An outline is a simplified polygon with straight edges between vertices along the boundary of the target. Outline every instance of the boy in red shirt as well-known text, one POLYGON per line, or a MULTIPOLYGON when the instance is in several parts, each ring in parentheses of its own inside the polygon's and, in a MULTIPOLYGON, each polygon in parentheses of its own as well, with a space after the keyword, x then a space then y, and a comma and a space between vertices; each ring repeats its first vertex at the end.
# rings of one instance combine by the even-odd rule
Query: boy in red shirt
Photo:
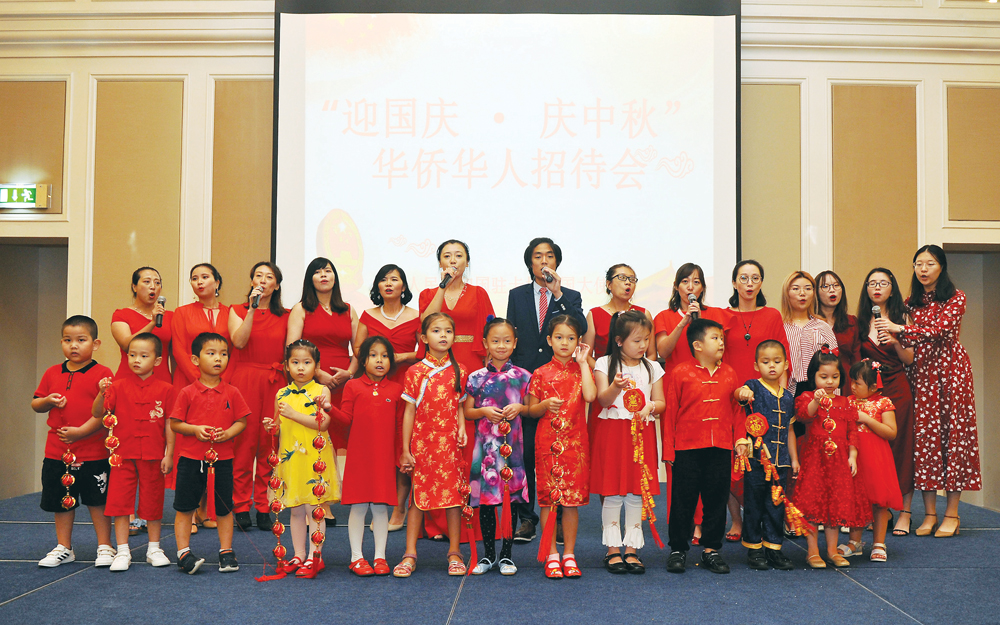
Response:
POLYGON ((112 433, 121 441, 115 451, 122 459, 120 466, 112 467, 105 514, 114 518, 117 552, 110 571, 127 571, 132 560, 129 545, 129 515, 135 513, 136 490, 139 495, 138 516, 147 521, 150 542, 147 547, 146 560, 155 567, 167 566, 171 563, 160 546, 165 484, 164 476, 172 470, 174 433, 166 424, 174 403, 175 391, 173 385, 153 376, 153 371, 162 361, 162 342, 153 333, 139 333, 130 341, 127 354, 128 366, 112 384, 102 380, 101 389, 92 406, 93 419, 101 421, 106 413, 114 414, 117 420, 112 433))
POLYGON ((116 551, 110 545, 110 520, 104 515, 109 474, 108 453, 104 446, 104 436, 94 435, 101 428, 90 425, 92 403, 99 390, 99 381, 114 376, 111 370, 93 360, 92 355, 99 348, 98 327, 91 317, 76 315, 66 320, 62 327, 62 348, 66 362, 49 368, 42 377, 31 404, 36 413, 48 413, 47 423, 49 427, 41 475, 42 491, 40 506, 44 511, 54 513, 58 546, 38 562, 40 567, 54 567, 76 560, 72 545, 72 532, 76 509, 81 502, 88 507, 99 543, 95 566, 111 566, 116 551))
POLYGON ((742 420, 735 419, 737 404, 736 393, 740 386, 734 368, 721 362, 724 350, 723 327, 715 321, 699 318, 690 323, 687 335, 690 349, 696 359, 676 366, 667 385, 666 408, 663 417, 663 459, 672 465, 671 502, 669 516, 669 543, 671 551, 667 564, 668 572, 683 573, 693 525, 695 508, 700 495, 703 505, 703 518, 701 544, 704 548, 702 559, 704 567, 714 573, 726 574, 731 571, 717 550, 722 547, 732 466, 732 451, 741 433, 742 420))
POLYGON ((170 414, 170 426, 177 435, 178 457, 174 506, 176 512, 174 525, 178 550, 178 566, 188 574, 196 573, 205 560, 192 554, 189 547, 193 513, 198 509, 201 498, 206 492, 209 464, 206 460, 206 452, 213 448, 217 455, 214 465, 214 496, 220 544, 219 560, 221 573, 234 572, 240 569, 232 548, 233 526, 233 483, 232 460, 234 456, 234 439, 246 426, 247 417, 251 412, 239 391, 221 379, 229 360, 227 340, 217 333, 201 333, 192 342, 191 361, 199 370, 200 378, 180 391, 170 414))

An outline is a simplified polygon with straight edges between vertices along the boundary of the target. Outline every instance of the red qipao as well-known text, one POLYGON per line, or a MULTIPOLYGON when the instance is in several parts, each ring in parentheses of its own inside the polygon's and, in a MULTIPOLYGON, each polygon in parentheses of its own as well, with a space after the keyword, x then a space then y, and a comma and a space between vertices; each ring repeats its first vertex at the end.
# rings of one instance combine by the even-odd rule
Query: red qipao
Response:
MULTIPOLYGON (((418 351, 419 337, 421 326, 421 321, 418 317, 400 324, 392 328, 388 328, 381 320, 365 311, 361 316, 359 322, 368 329, 368 336, 382 336, 389 340, 396 354, 418 351)), ((389 378, 401 385, 405 383, 405 375, 411 365, 397 365, 396 370, 389 378)), ((402 452, 402 420, 397 421, 395 456, 397 465, 402 452)))
MULTIPOLYGON (((899 510, 903 508, 902 496, 897 483, 894 463, 891 449, 887 441, 879 436, 863 424, 858 424, 857 446, 858 452, 858 472, 864 484, 869 501, 874 505, 899 510)), ((881 423, 883 413, 895 410, 892 402, 886 397, 877 394, 864 399, 858 399, 852 395, 848 398, 852 409, 865 413, 881 423)))
MULTIPOLYGON (((590 310, 591 317, 595 334, 593 349, 595 360, 606 355, 612 314, 601 307, 595 307, 590 310)), ((602 409, 599 402, 595 401, 590 404, 587 420, 588 434, 589 440, 593 441, 595 437, 595 432, 598 422, 598 416, 602 409)), ((629 310, 645 313, 645 309, 638 306, 631 305, 629 310)))
POLYGON ((946 302, 933 301, 933 293, 924 293, 924 307, 906 306, 913 322, 903 328, 900 338, 903 345, 914 347, 914 365, 909 376, 915 401, 914 418, 915 440, 914 459, 915 463, 914 486, 918 490, 974 491, 982 489, 972 368, 968 355, 959 341, 962 318, 966 309, 966 295, 959 290, 946 302))
MULTIPOLYGON (((441 311, 451 316, 455 323, 455 339, 452 349, 455 358, 467 374, 483 368, 488 353, 482 341, 482 333, 488 316, 495 314, 489 295, 482 287, 466 284, 454 308, 449 308, 446 299, 442 302, 441 311)), ((425 515, 425 529, 429 535, 446 534, 446 521, 443 514, 425 515)), ((470 470, 472 465, 476 425, 475 421, 466 421, 465 427, 469 444, 462 450, 466 465, 470 470)), ((431 288, 422 290, 419 296, 419 310, 421 315, 433 299, 438 289, 431 288)), ((475 535, 480 536, 478 515, 474 515, 475 535)), ((425 346, 421 343, 418 358, 425 357, 425 346)))
POLYGON ((537 496, 539 506, 552 506, 552 490, 558 487, 563 495, 559 505, 570 507, 584 506, 589 503, 590 464, 588 435, 585 420, 585 404, 582 394, 582 377, 580 365, 572 360, 565 364, 554 358, 550 362, 536 369, 531 378, 527 393, 541 401, 553 397, 565 401, 558 416, 566 421, 564 428, 558 433, 552 426, 553 413, 547 412, 539 418, 535 438, 536 475, 538 483, 537 496), (562 442, 563 450, 559 455, 553 454, 553 443, 562 442), (561 469, 561 478, 552 471, 554 467, 561 469))
MULTIPOLYGON (((229 307, 220 303, 216 309, 205 308, 199 301, 175 308, 171 320, 171 350, 175 363, 173 375, 173 385, 178 392, 200 378, 200 371, 191 361, 191 346, 193 341, 199 334, 207 332, 216 333, 224 337, 229 345, 230 356, 233 352, 228 327, 229 307)), ((165 478, 166 488, 174 489, 176 480, 176 471, 172 471, 165 478)), ((227 382, 231 381, 233 368, 231 364, 222 375, 222 379, 227 382)), ((176 467, 180 452, 180 445, 175 445, 172 465, 176 467)))
POLYGON ((808 428, 805 442, 799 453, 801 468, 795 491, 794 502, 808 521, 828 527, 864 527, 872 518, 872 510, 862 478, 858 475, 852 476, 848 461, 850 446, 857 447, 857 410, 851 408, 849 400, 841 396, 834 396, 827 407, 822 405, 815 416, 809 416, 807 408, 816 393, 809 391, 796 398, 796 420, 807 424, 808 428))
MULTIPOLYGON (((169 357, 171 353, 171 342, 172 338, 171 323, 174 312, 164 311, 161 328, 154 327, 151 332, 160 339, 162 346, 162 362, 153 369, 153 377, 168 383, 174 383, 169 368, 169 357)), ((120 322, 126 323, 131 334, 135 334, 150 323, 151 320, 132 308, 123 308, 115 311, 112 316, 111 323, 120 322)), ((121 359, 115 377, 121 377, 123 373, 130 370, 126 350, 121 349, 121 359)))
POLYGON ((791 354, 788 340, 780 312, 772 307, 762 307, 750 313, 729 309, 732 320, 732 329, 726 336, 723 362, 730 365, 735 370, 738 381, 742 384, 748 380, 758 378, 759 374, 754 368, 757 345, 766 340, 775 340, 782 344, 789 359, 791 354), (750 339, 746 339, 746 334, 750 334, 750 339))
POLYGON ((874 344, 868 336, 860 345, 860 357, 881 363, 882 395, 890 400, 895 408, 895 418, 897 429, 896 437, 889 444, 893 455, 897 479, 901 493, 911 493, 914 489, 914 435, 913 396, 909 381, 906 375, 906 367, 892 346, 874 344))
POLYGON ((395 452, 396 423, 402 421, 405 403, 401 398, 403 387, 394 381, 386 379, 376 383, 364 374, 345 383, 340 409, 332 411, 333 418, 350 427, 344 473, 341 503, 347 505, 358 503, 376 503, 396 505, 396 463, 399 457, 395 452))
MULTIPOLYGON (((288 312, 278 317, 265 308, 254 309, 253 325, 249 340, 243 348, 233 350, 229 366, 233 371, 231 383, 243 396, 250 410, 245 430, 237 437, 233 468, 233 484, 234 512, 249 512, 251 495, 257 512, 268 512, 267 483, 271 473, 267 458, 272 448, 272 436, 261 425, 263 417, 273 417, 275 396, 286 384, 282 365, 288 317, 288 312)), ((250 311, 248 304, 232 307, 242 320, 250 311)))

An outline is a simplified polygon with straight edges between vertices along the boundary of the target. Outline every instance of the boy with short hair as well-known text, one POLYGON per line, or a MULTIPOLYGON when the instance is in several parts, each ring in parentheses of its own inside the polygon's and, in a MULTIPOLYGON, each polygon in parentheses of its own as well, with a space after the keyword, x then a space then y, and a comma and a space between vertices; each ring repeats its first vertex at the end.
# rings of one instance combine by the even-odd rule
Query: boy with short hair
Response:
POLYGON ((38 413, 47 413, 48 432, 41 475, 42 491, 40 506, 46 512, 54 513, 57 542, 57 546, 38 562, 39 567, 54 567, 76 560, 72 545, 72 533, 76 507, 81 503, 88 507, 99 542, 95 566, 111 566, 115 553, 110 544, 110 520, 104 515, 109 475, 108 453, 104 446, 104 437, 95 434, 100 428, 87 423, 91 420, 91 406, 98 393, 100 380, 114 376, 111 370, 93 360, 93 354, 100 346, 97 324, 89 316, 75 315, 67 319, 62 325, 62 350, 66 359, 64 363, 50 367, 43 376, 31 402, 32 409, 38 413))
MULTIPOLYGON (((785 486, 790 468, 793 475, 799 471, 795 436, 790 426, 795 415, 793 394, 781 386, 781 379, 788 367, 787 355, 784 346, 776 340, 765 340, 756 347, 754 369, 760 373, 760 378, 748 381, 739 390, 745 398, 749 392, 747 412, 762 415, 768 421, 768 429, 761 438, 759 449, 755 444, 754 437, 747 433, 736 443, 736 453, 749 458, 749 468, 744 474, 744 518, 742 544, 748 548, 748 565, 757 570, 775 569, 788 571, 794 568, 788 558, 781 552, 785 506, 783 500, 775 505, 772 495, 772 485, 785 486), (764 454, 777 471, 777 481, 767 481, 760 454, 764 454)), ((740 431, 747 431, 744 425, 740 431)))
POLYGON ((233 485, 232 460, 234 456, 233 440, 246 426, 246 420, 251 411, 239 391, 221 379, 228 363, 228 341, 217 333, 201 333, 192 342, 191 361, 199 370, 200 378, 180 391, 170 414, 170 426, 177 435, 178 457, 174 506, 176 512, 174 525, 178 550, 178 566, 188 574, 196 574, 205 559, 196 557, 189 549, 192 518, 208 485, 208 474, 212 468, 206 458, 206 452, 213 449, 218 456, 214 464, 214 496, 220 544, 219 560, 221 573, 238 571, 239 566, 232 548, 233 526, 233 485))
POLYGON ((134 514, 137 489, 139 494, 138 517, 147 521, 150 542, 147 547, 146 560, 155 567, 167 566, 171 563, 160 546, 165 484, 164 476, 172 470, 174 433, 167 425, 167 417, 173 408, 175 393, 173 385, 153 377, 153 371, 162 361, 162 342, 153 333, 139 333, 130 341, 127 352, 128 369, 122 371, 113 383, 102 381, 101 390, 93 403, 92 412, 94 420, 101 424, 106 413, 114 414, 113 434, 119 439, 119 445, 114 451, 121 459, 120 466, 112 466, 105 514, 114 519, 117 552, 109 570, 116 572, 128 570, 132 560, 129 545, 129 515, 134 514))
POLYGON ((687 334, 690 349, 696 360, 676 366, 667 385, 666 410, 663 416, 663 459, 672 465, 671 502, 669 516, 669 543, 671 550, 667 565, 668 572, 683 573, 692 532, 695 508, 700 495, 703 505, 703 522, 700 543, 704 548, 702 559, 704 567, 714 573, 725 574, 731 571, 717 550, 722 548, 732 465, 732 453, 739 428, 744 422, 734 418, 737 403, 734 395, 739 387, 734 368, 721 362, 724 350, 723 327, 715 321, 699 318, 690 323, 687 334))

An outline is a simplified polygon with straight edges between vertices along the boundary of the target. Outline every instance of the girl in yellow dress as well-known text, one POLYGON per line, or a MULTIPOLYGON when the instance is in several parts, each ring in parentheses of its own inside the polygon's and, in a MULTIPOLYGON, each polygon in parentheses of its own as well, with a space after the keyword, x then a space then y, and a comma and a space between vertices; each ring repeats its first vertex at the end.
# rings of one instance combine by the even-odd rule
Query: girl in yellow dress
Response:
POLYGON ((312 555, 306 550, 309 537, 317 530, 325 535, 326 527, 325 519, 320 514, 318 522, 312 513, 317 508, 340 500, 341 486, 335 465, 332 445, 327 431, 330 424, 330 416, 324 411, 317 419, 317 403, 326 410, 330 409, 330 390, 313 379, 319 367, 320 354, 316 346, 305 340, 298 340, 286 346, 284 365, 286 376, 292 382, 275 394, 275 419, 264 419, 264 426, 271 430, 277 422, 279 430, 278 454, 280 462, 273 473, 282 480, 281 502, 291 511, 290 527, 295 556, 287 563, 284 573, 295 571, 297 577, 312 578, 325 567, 319 551, 312 555), (317 473, 313 468, 318 459, 325 463, 324 471, 317 473), (326 442, 318 452, 314 445, 314 439, 322 437, 326 442))

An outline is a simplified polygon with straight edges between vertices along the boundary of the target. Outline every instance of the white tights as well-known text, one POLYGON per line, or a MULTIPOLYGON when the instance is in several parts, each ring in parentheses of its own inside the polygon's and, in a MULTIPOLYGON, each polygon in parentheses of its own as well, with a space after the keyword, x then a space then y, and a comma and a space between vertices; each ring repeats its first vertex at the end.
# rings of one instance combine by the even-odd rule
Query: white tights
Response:
POLYGON ((623 546, 640 550, 644 545, 644 538, 642 526, 642 500, 640 495, 630 494, 623 496, 605 496, 602 508, 603 545, 614 548, 623 546), (621 529, 619 525, 622 504, 625 506, 625 526, 626 530, 623 541, 621 529))
POLYGON ((349 536, 352 554, 351 561, 353 562, 363 557, 362 548, 365 525, 365 519, 369 505, 372 510, 372 518, 375 547, 374 559, 385 559, 385 552, 388 530, 388 516, 387 505, 374 503, 359 503, 351 506, 348 522, 349 536))
POLYGON ((315 507, 311 505, 299 505, 290 509, 291 515, 290 526, 295 557, 303 561, 311 557, 313 549, 310 544, 308 549, 309 538, 314 531, 319 530, 325 535, 326 531, 326 521, 324 517, 318 524, 312 517, 312 512, 315 507))

